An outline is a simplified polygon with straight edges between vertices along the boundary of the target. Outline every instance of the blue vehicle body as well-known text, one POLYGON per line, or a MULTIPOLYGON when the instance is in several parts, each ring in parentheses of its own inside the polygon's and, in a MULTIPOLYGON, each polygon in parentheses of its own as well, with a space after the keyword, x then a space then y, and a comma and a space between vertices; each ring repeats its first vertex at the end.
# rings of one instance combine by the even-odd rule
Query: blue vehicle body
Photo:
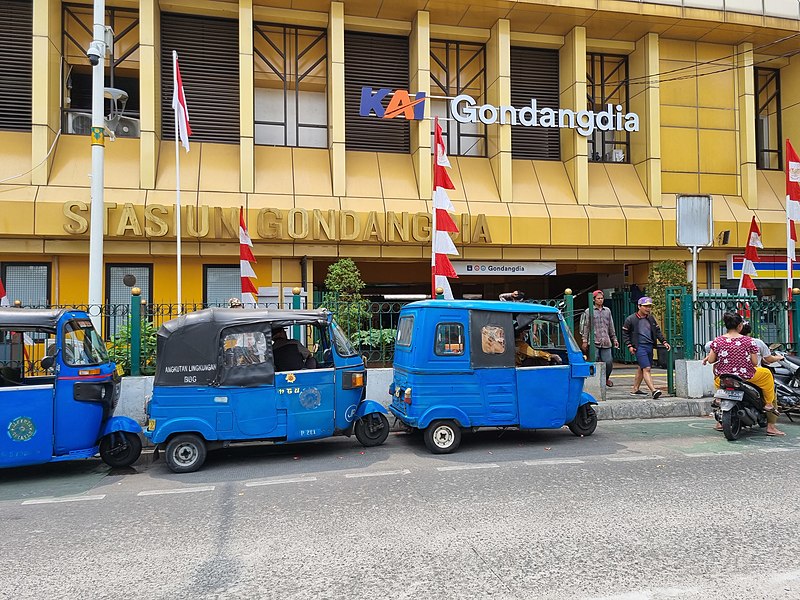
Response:
POLYGON ((113 444, 124 448, 125 455, 135 461, 141 450, 138 436, 142 429, 130 418, 112 416, 121 390, 115 364, 109 361, 103 343, 95 333, 88 315, 84 311, 17 309, 0 309, 0 467, 13 467, 92 457, 100 450, 101 441, 108 436, 115 436, 113 444), (118 436, 117 432, 125 432, 137 437, 118 436))
POLYGON ((585 378, 593 374, 593 366, 585 360, 557 308, 527 303, 480 301, 450 301, 434 300, 409 304, 401 310, 395 349, 391 412, 410 428, 427 429, 434 421, 453 420, 460 428, 495 427, 518 427, 522 429, 559 428, 574 421, 581 406, 597 403, 583 388, 585 378), (535 339, 534 346, 560 358, 560 364, 549 366, 516 366, 514 340, 520 330, 535 339))
POLYGON ((192 434, 211 446, 244 441, 266 441, 280 443, 319 439, 335 435, 359 434, 357 423, 371 415, 381 415, 387 412, 379 403, 365 400, 366 370, 363 360, 344 337, 326 311, 283 311, 224 309, 207 309, 165 324, 159 334, 159 366, 152 397, 147 405, 148 426, 145 435, 156 445, 166 445, 168 465, 177 471, 170 455, 169 441, 180 434, 192 434), (306 343, 317 347, 308 365, 281 371, 272 337, 276 330, 286 328, 305 331, 306 343), (239 347, 229 348, 232 343, 239 344, 242 339, 256 348, 255 354, 245 360, 236 358, 239 347), (196 364, 179 358, 185 344, 196 349, 196 364), (199 375, 175 375, 196 371, 199 375))

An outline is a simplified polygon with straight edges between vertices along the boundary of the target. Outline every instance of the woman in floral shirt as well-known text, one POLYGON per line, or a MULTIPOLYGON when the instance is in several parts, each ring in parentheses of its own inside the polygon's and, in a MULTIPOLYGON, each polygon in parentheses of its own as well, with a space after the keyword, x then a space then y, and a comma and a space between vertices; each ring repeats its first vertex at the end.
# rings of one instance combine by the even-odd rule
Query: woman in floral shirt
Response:
MULTIPOLYGON (((753 339, 741 334, 743 319, 739 314, 731 313, 725 313, 723 319, 727 332, 711 342, 709 355, 703 360, 703 364, 714 364, 715 384, 719 387, 721 375, 736 375, 751 382, 762 390, 765 403, 764 409, 767 413, 767 435, 774 436, 786 435, 776 428, 777 416, 773 411, 775 398, 774 379, 770 370, 760 366, 760 354, 757 346, 753 339)), ((721 429, 721 425, 717 424, 717 429, 721 429)))

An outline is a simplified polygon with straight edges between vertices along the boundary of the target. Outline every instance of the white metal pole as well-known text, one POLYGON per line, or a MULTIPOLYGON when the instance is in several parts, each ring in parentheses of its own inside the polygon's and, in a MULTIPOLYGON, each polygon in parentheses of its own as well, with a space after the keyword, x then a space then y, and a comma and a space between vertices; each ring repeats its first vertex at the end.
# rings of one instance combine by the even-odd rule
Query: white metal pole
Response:
POLYGON ((693 263, 692 271, 693 277, 692 288, 692 292, 693 302, 697 302, 697 295, 698 265, 698 260, 699 248, 695 246, 691 248, 692 256, 692 265, 693 263))
POLYGON ((104 108, 105 9, 105 0, 95 0, 93 15, 93 50, 90 54, 97 57, 97 63, 93 67, 92 90, 92 131, 91 135, 92 155, 90 226, 88 302, 90 306, 90 314, 95 328, 100 332, 101 322, 99 306, 103 304, 103 244, 104 222, 104 133, 105 129, 104 108))
MULTIPOLYGON (((180 190, 180 153, 179 130, 177 107, 174 111, 175 115, 175 153, 176 175, 176 203, 175 210, 177 265, 177 299, 178 307, 177 309, 179 316, 182 311, 182 272, 181 249, 181 213, 180 190)), ((173 67, 176 67, 174 62, 173 67)))
POLYGON ((792 259, 789 255, 789 245, 791 238, 791 222, 789 218, 789 196, 787 195, 786 205, 787 211, 787 216, 786 220, 787 226, 787 257, 786 261, 787 267, 787 300, 792 301, 793 277, 793 271, 792 259))

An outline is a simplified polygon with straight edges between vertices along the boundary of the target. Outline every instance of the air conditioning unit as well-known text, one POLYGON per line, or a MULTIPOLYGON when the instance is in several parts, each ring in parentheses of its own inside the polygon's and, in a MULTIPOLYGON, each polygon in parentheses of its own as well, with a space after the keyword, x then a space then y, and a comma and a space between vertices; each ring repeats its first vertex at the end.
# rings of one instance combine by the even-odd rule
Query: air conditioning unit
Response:
POLYGON ((91 135, 92 117, 90 113, 69 112, 71 113, 67 113, 67 129, 66 133, 70 134, 85 135, 91 135))
POLYGON ((118 118, 120 119, 114 128, 114 133, 116 137, 135 138, 140 137, 140 120, 135 118, 127 117, 122 117, 118 118))

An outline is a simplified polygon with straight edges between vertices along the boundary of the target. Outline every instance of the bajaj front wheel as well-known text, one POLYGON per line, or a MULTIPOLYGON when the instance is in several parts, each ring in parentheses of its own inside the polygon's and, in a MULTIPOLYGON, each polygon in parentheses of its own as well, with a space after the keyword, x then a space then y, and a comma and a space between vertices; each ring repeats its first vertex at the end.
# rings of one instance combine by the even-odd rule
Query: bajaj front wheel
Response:
POLYGON ((436 454, 441 454, 452 453, 459 447, 461 439, 461 428, 455 421, 449 420, 439 420, 433 422, 425 429, 424 438, 425 443, 430 452, 436 454))
POLYGON ((142 448, 142 444, 138 435, 134 433, 118 431, 107 435, 101 440, 99 450, 101 459, 108 465, 113 468, 120 468, 129 466, 136 462, 141 454, 142 448))
POLYGON ((598 421, 596 412, 590 404, 585 404, 580 406, 574 419, 567 426, 573 434, 579 437, 592 435, 596 429, 598 421))
POLYGON ((386 440, 389 433, 389 422, 385 415, 378 413, 371 413, 359 419, 355 424, 354 429, 357 440, 365 447, 372 447, 382 445, 386 440))
POLYGON ((176 473, 187 473, 196 471, 202 466, 205 461, 207 453, 206 444, 202 438, 194 434, 181 434, 172 438, 166 446, 165 459, 169 468, 176 473))

